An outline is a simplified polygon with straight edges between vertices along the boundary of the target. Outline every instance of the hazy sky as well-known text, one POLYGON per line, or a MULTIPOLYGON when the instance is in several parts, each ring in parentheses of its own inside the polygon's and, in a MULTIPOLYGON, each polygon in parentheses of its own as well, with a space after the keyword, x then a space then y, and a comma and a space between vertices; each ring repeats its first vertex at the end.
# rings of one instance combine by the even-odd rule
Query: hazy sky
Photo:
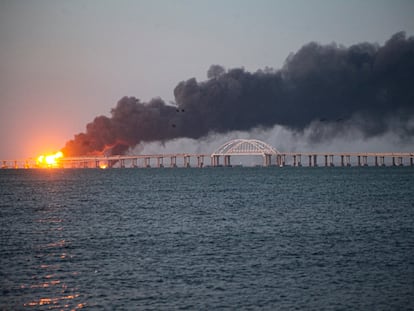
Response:
POLYGON ((51 0, 0 0, 0 130, 1 134, 0 159, 25 158, 59 150, 75 134, 85 130, 85 125, 99 115, 107 115, 122 96, 134 96, 145 101, 158 96, 167 101, 174 101, 173 91, 178 82, 194 77, 198 80, 206 80, 206 72, 211 64, 219 64, 227 68, 243 67, 251 72, 266 66, 280 68, 288 55, 310 41, 316 41, 324 44, 334 42, 347 46, 363 41, 383 43, 394 33, 403 30, 410 36, 414 35, 414 0, 291 0, 287 1, 267 0, 164 0, 132 1, 76 0, 67 1, 51 0))

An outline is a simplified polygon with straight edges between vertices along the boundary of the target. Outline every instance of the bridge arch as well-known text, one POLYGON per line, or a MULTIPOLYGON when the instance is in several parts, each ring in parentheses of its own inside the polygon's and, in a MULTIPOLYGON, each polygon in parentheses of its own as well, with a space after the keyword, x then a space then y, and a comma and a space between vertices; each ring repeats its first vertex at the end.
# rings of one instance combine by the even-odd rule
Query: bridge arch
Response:
POLYGON ((239 156, 242 155, 259 155, 263 157, 264 161, 264 166, 269 166, 271 163, 271 157, 280 155, 281 153, 276 149, 270 145, 262 141, 255 139, 235 139, 225 143, 218 148, 211 154, 211 158, 212 166, 219 166, 220 156, 224 157, 224 166, 230 166, 230 156, 235 155, 239 156))

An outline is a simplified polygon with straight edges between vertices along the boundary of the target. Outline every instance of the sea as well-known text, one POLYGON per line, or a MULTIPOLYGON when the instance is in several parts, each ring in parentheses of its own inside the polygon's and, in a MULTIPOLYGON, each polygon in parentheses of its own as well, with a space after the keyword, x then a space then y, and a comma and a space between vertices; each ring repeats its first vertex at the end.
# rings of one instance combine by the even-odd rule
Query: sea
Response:
POLYGON ((0 310, 320 310, 414 310, 414 167, 275 167, 106 169, 0 169, 0 310))

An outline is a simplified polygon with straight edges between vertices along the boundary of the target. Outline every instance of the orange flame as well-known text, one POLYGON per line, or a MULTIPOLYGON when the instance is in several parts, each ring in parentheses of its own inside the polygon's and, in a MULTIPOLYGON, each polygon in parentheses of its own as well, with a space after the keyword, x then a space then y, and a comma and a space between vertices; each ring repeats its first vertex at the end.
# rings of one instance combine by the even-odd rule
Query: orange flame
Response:
POLYGON ((106 164, 101 164, 98 166, 102 169, 105 169, 109 166, 106 164))
POLYGON ((51 167, 57 167, 59 163, 59 159, 63 157, 63 153, 60 151, 54 154, 42 155, 40 155, 37 159, 37 166, 42 168, 46 167, 50 168, 51 167))

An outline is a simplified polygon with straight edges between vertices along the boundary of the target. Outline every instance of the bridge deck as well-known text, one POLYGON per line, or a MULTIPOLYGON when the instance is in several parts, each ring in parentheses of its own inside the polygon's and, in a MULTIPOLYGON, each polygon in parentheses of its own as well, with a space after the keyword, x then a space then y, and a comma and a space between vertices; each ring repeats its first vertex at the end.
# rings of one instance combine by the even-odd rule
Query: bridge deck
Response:
MULTIPOLYGON (((225 154, 186 153, 155 154, 100 156, 64 157, 59 160, 59 166, 66 168, 96 168, 104 166, 107 167, 112 167, 119 163, 118 167, 151 167, 151 161, 156 161, 155 167, 164 167, 164 159, 170 159, 166 166, 173 167, 177 167, 177 159, 183 162, 183 166, 187 167, 191 166, 191 158, 194 166, 201 167, 205 166, 205 160, 210 158, 211 166, 221 166, 219 161, 220 157, 224 157, 224 166, 231 166, 230 161, 230 156, 258 155, 263 156, 264 160, 263 166, 268 166, 272 165, 281 166, 289 165, 296 166, 301 166, 305 163, 309 166, 318 166, 318 158, 323 157, 323 166, 333 166, 335 157, 340 166, 350 166, 352 161, 359 166, 368 166, 368 157, 374 166, 382 166, 386 164, 385 159, 392 160, 391 165, 396 166, 403 165, 405 160, 409 160, 409 165, 413 167, 414 156, 414 152, 280 152, 269 154, 253 151, 250 152, 225 154), (141 166, 138 165, 138 161, 143 162, 141 166)), ((37 168, 36 159, 30 158, 29 159, 9 160, 0 160, 1 168, 37 168)))

